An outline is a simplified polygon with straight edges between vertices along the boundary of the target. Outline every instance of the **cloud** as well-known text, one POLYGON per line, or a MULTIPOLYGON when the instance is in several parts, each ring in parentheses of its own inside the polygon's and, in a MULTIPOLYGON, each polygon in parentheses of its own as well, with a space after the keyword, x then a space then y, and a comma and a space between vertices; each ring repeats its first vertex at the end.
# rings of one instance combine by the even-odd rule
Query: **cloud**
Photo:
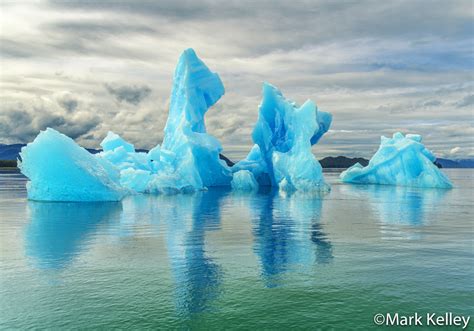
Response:
POLYGON ((251 133, 258 114, 262 82, 267 81, 279 87, 285 96, 301 104, 310 97, 321 109, 332 113, 334 118, 332 129, 313 150, 319 156, 343 154, 368 157, 377 149, 380 135, 391 135, 395 130, 423 134, 427 146, 438 154, 448 156, 453 147, 462 147, 461 153, 471 154, 473 88, 472 29, 472 1, 458 1, 455 6, 446 1, 428 0, 382 2, 373 0, 359 1, 231 1, 224 5, 214 0, 194 1, 96 1, 57 1, 2 3, 0 22, 0 58, 2 65, 0 96, 0 142, 30 141, 43 126, 52 125, 70 134, 87 147, 96 147, 109 129, 115 131, 139 147, 149 148, 160 142, 165 123, 174 67, 182 50, 192 46, 206 64, 221 77, 227 93, 206 115, 207 130, 221 141, 225 152, 237 159, 245 156, 252 143, 251 133))
POLYGON ((442 102, 439 100, 428 100, 423 103, 423 106, 428 107, 434 107, 442 105, 442 102))
POLYGON ((0 111, 0 141, 4 141, 7 143, 26 143, 32 141, 39 132, 49 127, 58 130, 74 139, 77 139, 89 133, 97 127, 101 121, 99 117, 89 110, 85 111, 78 111, 72 116, 68 110, 60 107, 50 100, 35 99, 32 103, 28 104, 19 103, 13 104, 2 104, 0 111))
POLYGON ((455 147, 450 150, 450 154, 456 154, 461 151, 461 147, 457 146, 458 147, 455 147))
POLYGON ((108 92, 115 97, 117 101, 122 102, 124 101, 128 103, 133 105, 137 105, 151 93, 151 89, 147 86, 125 86, 127 85, 119 86, 113 86, 109 84, 104 84, 108 92))
POLYGON ((69 112, 73 112, 78 106, 78 100, 73 96, 69 93, 63 93, 63 94, 59 96, 57 102, 58 100, 59 105, 69 112))
POLYGON ((462 100, 461 100, 456 103, 456 106, 459 108, 466 107, 474 105, 474 96, 473 94, 465 96, 462 100))
POLYGON ((0 43, 1 57, 6 58, 28 58, 34 55, 28 48, 26 44, 5 38, 0 38, 0 43))
POLYGON ((138 33, 147 34, 157 32, 153 27, 140 24, 121 23, 114 21, 108 21, 103 19, 92 19, 76 21, 71 21, 67 20, 63 21, 58 21, 45 24, 41 27, 54 33, 63 33, 75 36, 87 36, 91 38, 99 39, 102 37, 109 35, 114 35, 118 34, 127 35, 138 33))

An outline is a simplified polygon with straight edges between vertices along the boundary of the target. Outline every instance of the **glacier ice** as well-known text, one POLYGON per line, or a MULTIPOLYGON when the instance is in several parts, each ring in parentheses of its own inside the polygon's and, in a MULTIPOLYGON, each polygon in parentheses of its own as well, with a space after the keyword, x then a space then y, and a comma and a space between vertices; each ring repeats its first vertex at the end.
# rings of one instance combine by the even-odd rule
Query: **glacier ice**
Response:
POLYGON ((350 183, 373 184, 380 184, 419 187, 444 188, 451 188, 452 185, 448 177, 441 172, 434 164, 435 156, 421 143, 422 139, 421 135, 407 134, 405 137, 402 133, 398 132, 390 138, 382 136, 380 146, 378 150, 370 160, 368 166, 363 167, 358 163, 341 173, 340 177, 343 182, 350 183))
POLYGON ((166 193, 176 193, 204 189, 205 187, 230 185, 232 174, 231 170, 219 157, 222 148, 217 139, 207 133, 204 121, 204 116, 208 109, 217 102, 224 93, 224 87, 218 75, 210 71, 206 65, 200 60, 192 49, 186 49, 180 57, 175 72, 168 119, 164 131, 164 139, 162 145, 157 145, 147 153, 136 153, 133 145, 128 143, 119 136, 110 132, 101 144, 104 150, 99 156, 106 159, 118 167, 121 171, 121 184, 125 187, 137 192, 166 193))
POLYGON ((234 176, 239 172, 244 170, 248 171, 252 173, 254 179, 256 179, 258 185, 267 186, 271 185, 270 179, 268 175, 267 164, 263 158, 259 145, 255 144, 250 151, 246 158, 236 163, 232 168, 234 176))
POLYGON ((147 153, 136 151, 133 145, 129 143, 113 132, 109 132, 101 144, 103 151, 96 155, 92 155, 84 149, 75 144, 73 140, 52 129, 47 129, 23 149, 21 156, 23 160, 21 170, 30 180, 28 191, 29 198, 37 200, 64 201, 120 200, 124 195, 131 193, 175 193, 199 190, 212 186, 229 186, 232 179, 232 171, 219 157, 222 147, 218 140, 206 132, 204 117, 207 110, 217 102, 224 93, 224 87, 218 75, 210 71, 192 49, 186 49, 180 57, 175 71, 168 119, 165 128, 163 144, 153 148, 147 153))
POLYGON ((19 166, 23 174, 29 178, 27 185, 28 197, 33 200, 50 201, 120 201, 128 191, 120 185, 120 173, 113 165, 106 160, 97 158, 85 149, 79 146, 70 138, 52 129, 48 128, 37 136, 33 142, 22 148, 20 155, 21 159, 19 166))
MULTIPOLYGON (((329 129, 332 121, 332 114, 321 111, 310 99, 301 106, 285 98, 277 88, 267 83, 263 84, 263 96, 258 118, 252 134, 254 145, 246 158, 230 168, 220 157, 222 146, 216 138, 207 133, 204 118, 206 113, 224 94, 224 87, 218 75, 210 70, 197 56, 193 49, 187 49, 181 55, 175 70, 168 118, 164 131, 163 143, 146 152, 136 151, 134 145, 110 131, 101 143, 103 152, 93 155, 66 136, 50 128, 40 133, 33 142, 22 148, 20 170, 31 180, 28 184, 28 198, 35 200, 58 201, 118 201, 128 194, 139 193, 172 193, 189 192, 215 186, 232 186, 234 190, 255 191, 261 186, 272 186, 284 191, 328 191, 329 187, 324 180, 321 166, 312 153, 311 149, 329 129)), ((448 188, 452 186, 448 178, 432 164, 435 158, 421 143, 421 136, 396 133, 392 139, 382 137, 381 146, 365 169, 358 163, 341 174, 342 181, 353 183, 373 183, 411 186, 448 188)))
POLYGON ((231 185, 234 190, 245 191, 254 191, 258 190, 259 186, 253 174, 253 173, 248 170, 242 170, 238 171, 233 174, 233 178, 231 182, 231 185))
POLYGON ((277 88, 265 82, 263 88, 263 99, 259 109, 259 116, 252 135, 253 140, 256 144, 245 159, 233 166, 232 170, 236 173, 246 169, 251 172, 260 185, 270 185, 278 187, 282 190, 287 191, 299 190, 306 191, 329 191, 329 186, 325 183, 322 172, 322 167, 311 152, 311 146, 317 143, 322 136, 328 131, 332 120, 331 114, 320 111, 312 101, 308 100, 301 106, 285 98, 277 88))
POLYGON ((126 141, 118 135, 109 131, 107 135, 101 143, 103 150, 102 152, 98 154, 98 157, 105 159, 111 163, 120 170, 130 169, 130 168, 143 170, 147 170, 151 167, 148 163, 147 153, 140 152, 136 152, 134 146, 126 141))
POLYGON ((104 152, 109 152, 118 150, 122 150, 125 152, 129 152, 134 153, 135 151, 133 144, 131 144, 122 139, 120 136, 114 133, 109 131, 107 135, 103 140, 101 143, 104 152))
POLYGON ((205 187, 229 185, 232 178, 232 174, 226 163, 218 158, 222 148, 218 140, 207 133, 204 121, 204 116, 208 109, 216 103, 224 93, 224 87, 218 75, 210 71, 206 65, 200 60, 192 49, 186 49, 180 58, 175 73, 168 119, 165 128, 165 134, 161 150, 167 150, 173 153, 173 164, 175 172, 179 173, 182 178, 187 178, 191 180, 190 185, 197 189, 201 189, 205 187))

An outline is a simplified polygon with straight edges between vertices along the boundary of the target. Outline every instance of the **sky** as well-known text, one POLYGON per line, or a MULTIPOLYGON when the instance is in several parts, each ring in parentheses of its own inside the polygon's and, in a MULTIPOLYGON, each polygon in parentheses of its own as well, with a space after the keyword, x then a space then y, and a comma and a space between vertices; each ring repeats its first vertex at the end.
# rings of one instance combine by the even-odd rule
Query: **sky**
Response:
POLYGON ((313 149, 317 157, 342 155, 369 157, 377 150, 381 135, 390 136, 397 131, 422 134, 427 147, 439 157, 459 158, 474 157, 474 19, 474 1, 353 1, 349 0, 329 1, 187 1, 171 0, 149 1, 0 1, 0 143, 28 143, 45 127, 52 127, 75 139, 82 146, 96 149, 109 130, 119 134, 139 148, 151 148, 162 141, 174 69, 180 54, 186 48, 193 48, 210 69, 220 75, 227 93, 206 114, 207 131, 221 141, 226 155, 235 160, 243 158, 252 146, 251 132, 257 118, 263 81, 278 87, 286 97, 301 104, 308 99, 315 101, 319 108, 333 114, 332 128, 313 149))

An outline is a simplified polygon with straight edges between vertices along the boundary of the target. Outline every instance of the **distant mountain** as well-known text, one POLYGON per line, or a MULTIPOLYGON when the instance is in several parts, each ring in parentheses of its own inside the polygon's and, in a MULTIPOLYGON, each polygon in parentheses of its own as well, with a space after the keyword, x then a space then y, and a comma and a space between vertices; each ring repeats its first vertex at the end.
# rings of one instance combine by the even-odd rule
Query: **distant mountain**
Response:
POLYGON ((474 168, 474 159, 463 159, 453 160, 441 158, 437 158, 436 163, 440 164, 442 168, 474 168))
POLYGON ((16 160, 20 152, 22 147, 26 145, 24 144, 11 144, 13 145, 0 144, 0 160, 16 160))
MULTIPOLYGON (((325 157, 319 161, 323 168, 347 168, 358 162, 363 166, 368 165, 368 160, 364 158, 350 158, 343 156, 339 156, 335 157, 325 157)), ((22 148, 26 144, 14 144, 8 145, 4 144, 0 144, 0 161, 11 160, 16 160, 22 148)), ((453 160, 441 158, 438 158, 435 163, 443 168, 474 168, 474 159, 463 159, 453 160)), ((234 163, 224 155, 220 154, 220 158, 226 162, 228 166, 232 166, 234 163)), ((87 149, 90 153, 95 154, 101 152, 101 149, 87 149)), ((149 152, 145 149, 137 149, 136 152, 149 152)), ((4 162, 0 162, 0 167, 4 164, 8 164, 4 162)), ((8 165, 12 164, 10 161, 8 165)))
POLYGON ((319 161, 322 167, 325 168, 348 168, 357 163, 359 163, 363 166, 367 166, 369 161, 367 159, 361 158, 350 158, 343 156, 339 156, 335 157, 326 157, 322 159, 319 161))

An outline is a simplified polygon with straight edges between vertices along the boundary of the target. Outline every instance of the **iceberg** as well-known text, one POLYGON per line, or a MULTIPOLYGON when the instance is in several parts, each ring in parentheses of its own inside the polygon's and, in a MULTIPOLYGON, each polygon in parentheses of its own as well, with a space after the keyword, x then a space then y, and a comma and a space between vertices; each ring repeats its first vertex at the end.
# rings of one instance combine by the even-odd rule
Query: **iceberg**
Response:
POLYGON ((40 133, 36 139, 22 150, 21 157, 23 161, 20 166, 21 170, 30 180, 28 187, 28 198, 36 200, 59 201, 114 201, 122 199, 126 194, 141 193, 175 193, 202 190, 211 186, 229 186, 232 179, 232 172, 225 162, 219 158, 222 147, 218 140, 207 133, 204 119, 205 113, 224 95, 224 87, 218 75, 214 73, 200 60, 192 49, 186 49, 180 57, 175 72, 169 112, 162 146, 158 145, 146 153, 136 151, 133 145, 114 133, 110 131, 101 143, 103 151, 97 155, 93 155, 77 145, 72 139, 50 128, 40 133))
POLYGON ((217 102, 224 93, 224 87, 218 75, 210 71, 206 65, 200 60, 192 49, 186 49, 180 57, 175 72, 168 119, 164 130, 165 134, 162 145, 157 145, 147 153, 136 153, 133 145, 127 142, 115 133, 109 132, 106 138, 100 143, 104 151, 99 156, 106 159, 120 169, 121 178, 120 182, 123 186, 136 192, 155 193, 177 193, 203 189, 212 186, 229 186, 232 178, 232 173, 229 167, 219 157, 222 147, 218 140, 206 132, 204 117, 207 110, 217 102))
POLYGON ((447 176, 440 171, 434 163, 436 158, 422 143, 422 136, 408 133, 405 137, 402 133, 398 132, 390 138, 382 136, 380 146, 378 150, 370 160, 368 166, 364 167, 358 163, 341 173, 340 177, 342 181, 348 183, 377 184, 437 188, 452 188, 452 184, 447 176))
POLYGON ((231 182, 231 185, 234 190, 243 191, 254 191, 258 190, 259 185, 258 184, 253 174, 253 173, 248 170, 241 170, 235 173, 234 172, 233 178, 231 182))
POLYGON ((164 130, 165 134, 161 150, 172 152, 166 155, 160 154, 160 161, 162 157, 171 164, 174 172, 180 174, 180 178, 189 178, 189 185, 196 189, 213 186, 228 186, 232 178, 232 172, 225 162, 218 157, 223 148, 218 140, 206 132, 204 116, 208 109, 216 103, 224 93, 224 87, 218 75, 210 71, 206 65, 200 60, 192 49, 186 49, 180 57, 175 73, 168 119, 164 130))
POLYGON ((98 156, 108 161, 120 170, 131 169, 129 168, 144 170, 149 170, 151 165, 148 162, 148 158, 147 153, 139 153, 135 151, 134 145, 129 143, 115 133, 109 131, 107 135, 100 144, 103 150, 98 156))
POLYGON ((21 149, 19 167, 22 173, 30 179, 27 185, 28 196, 30 200, 49 201, 120 201, 129 191, 120 185, 120 172, 110 163, 104 159, 99 159, 77 144, 70 138, 48 127, 37 136, 33 142, 21 149))
POLYGON ((311 146, 317 143, 328 130, 331 124, 332 118, 331 114, 319 110, 313 101, 308 100, 301 106, 285 98, 277 88, 265 82, 263 88, 263 99, 259 109, 259 116, 252 135, 255 145, 246 158, 232 167, 234 174, 244 170, 250 171, 259 184, 275 186, 284 191, 328 191, 330 186, 324 182, 321 166, 312 153, 311 146))
POLYGON ((152 166, 149 160, 148 153, 138 152, 135 151, 134 145, 126 141, 118 135, 109 131, 107 135, 100 144, 103 149, 101 153, 97 154, 97 158, 110 162, 120 173, 120 183, 123 187, 135 192, 142 193, 147 191, 149 182, 151 178, 152 172, 151 173, 152 166))

